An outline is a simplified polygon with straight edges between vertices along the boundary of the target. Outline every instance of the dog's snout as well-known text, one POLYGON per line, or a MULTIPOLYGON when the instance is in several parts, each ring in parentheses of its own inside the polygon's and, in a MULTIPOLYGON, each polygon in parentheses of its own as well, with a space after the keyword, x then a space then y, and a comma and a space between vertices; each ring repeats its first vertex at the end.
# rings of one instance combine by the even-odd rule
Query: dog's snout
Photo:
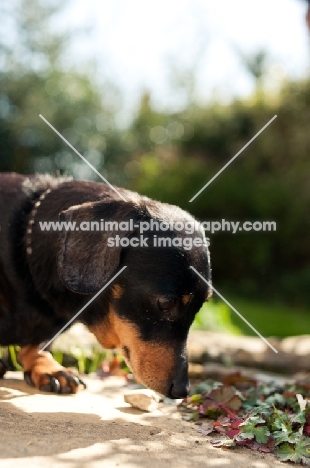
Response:
POLYGON ((170 393, 169 397, 175 399, 184 398, 188 396, 190 388, 188 377, 187 365, 186 363, 186 367, 184 364, 182 371, 178 373, 176 377, 172 380, 172 385, 171 385, 169 393, 170 393))

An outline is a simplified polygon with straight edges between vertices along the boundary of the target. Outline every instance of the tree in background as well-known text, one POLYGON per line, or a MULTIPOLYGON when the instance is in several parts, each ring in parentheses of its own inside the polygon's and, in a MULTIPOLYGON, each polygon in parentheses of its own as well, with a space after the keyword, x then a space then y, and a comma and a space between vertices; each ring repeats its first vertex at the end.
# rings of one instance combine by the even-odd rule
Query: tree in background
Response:
POLYGON ((56 0, 4 0, 1 5, 2 15, 2 29, 0 35, 0 61, 1 65, 0 80, 0 170, 11 170, 25 173, 34 172, 66 172, 78 178, 92 178, 96 177, 92 170, 85 165, 39 117, 40 112, 48 120, 96 167, 104 173, 106 167, 110 166, 110 178, 117 182, 118 174, 116 161, 118 152, 115 135, 115 106, 117 90, 109 83, 98 84, 85 73, 80 73, 65 66, 64 62, 66 49, 71 39, 71 33, 55 32, 51 25, 67 3, 56 0))

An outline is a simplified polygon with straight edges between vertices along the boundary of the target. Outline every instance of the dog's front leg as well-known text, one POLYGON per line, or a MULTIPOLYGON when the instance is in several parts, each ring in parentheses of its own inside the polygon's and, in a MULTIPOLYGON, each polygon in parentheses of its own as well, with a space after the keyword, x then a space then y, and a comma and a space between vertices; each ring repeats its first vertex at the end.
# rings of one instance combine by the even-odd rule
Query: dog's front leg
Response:
POLYGON ((29 346, 22 347, 22 348, 18 355, 18 358, 22 365, 24 370, 24 377, 27 383, 37 388, 42 391, 52 392, 65 394, 72 393, 76 393, 81 385, 85 386, 82 380, 71 371, 72 370, 67 369, 56 362, 50 352, 46 351, 40 352, 40 346, 29 346))

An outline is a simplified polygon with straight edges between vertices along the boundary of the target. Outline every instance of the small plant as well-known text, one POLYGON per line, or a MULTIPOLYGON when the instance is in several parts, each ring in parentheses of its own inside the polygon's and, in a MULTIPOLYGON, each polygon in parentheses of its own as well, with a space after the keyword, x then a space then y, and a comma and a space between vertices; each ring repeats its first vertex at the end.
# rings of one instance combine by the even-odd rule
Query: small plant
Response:
POLYGON ((91 374, 95 373, 101 378, 112 375, 125 377, 130 372, 126 365, 124 360, 118 352, 105 350, 99 350, 95 348, 84 350, 81 348, 75 347, 70 349, 70 355, 66 354, 61 351, 57 350, 52 351, 53 356, 56 361, 65 366, 72 365, 73 364, 78 370, 79 374, 91 374), (73 359, 76 362, 72 362, 72 357, 73 359))
MULTIPOLYGON (((130 374, 130 371, 121 355, 118 352, 94 349, 84 350, 78 347, 70 348, 70 355, 60 350, 53 350, 52 355, 57 362, 66 367, 76 367, 80 374, 90 374, 95 373, 102 378, 111 375, 128 377, 126 376, 130 374)), ((17 358, 20 347, 14 345, 6 347, 0 347, 0 359, 2 359, 9 370, 23 370, 19 363, 17 358)))
POLYGON ((274 383, 261 383, 256 380, 245 377, 238 373, 227 375, 223 383, 208 381, 199 385, 194 394, 183 401, 180 406, 184 419, 188 421, 208 421, 201 425, 198 431, 204 435, 218 435, 210 441, 216 447, 229 447, 242 446, 257 451, 266 452, 272 452, 282 461, 289 461, 310 466, 310 405, 308 404, 310 396, 310 380, 282 385, 274 383))

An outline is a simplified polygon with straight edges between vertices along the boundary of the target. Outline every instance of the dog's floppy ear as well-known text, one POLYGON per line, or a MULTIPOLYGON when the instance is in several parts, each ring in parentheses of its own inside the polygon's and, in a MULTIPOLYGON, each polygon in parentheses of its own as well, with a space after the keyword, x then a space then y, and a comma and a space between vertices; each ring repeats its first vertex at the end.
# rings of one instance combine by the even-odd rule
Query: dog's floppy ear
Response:
POLYGON ((113 223, 128 222, 133 218, 133 225, 139 211, 139 206, 130 201, 126 202, 121 200, 109 200, 86 203, 71 207, 59 214, 60 222, 75 223, 75 230, 61 230, 59 239, 60 249, 57 259, 57 266, 59 278, 68 289, 81 294, 91 294, 99 291, 116 271, 120 261, 121 247, 108 247, 108 239, 117 235, 121 238, 131 234, 134 230, 118 230, 110 224, 109 230, 97 230, 97 225, 99 229, 102 225, 107 226, 107 222, 113 223))

